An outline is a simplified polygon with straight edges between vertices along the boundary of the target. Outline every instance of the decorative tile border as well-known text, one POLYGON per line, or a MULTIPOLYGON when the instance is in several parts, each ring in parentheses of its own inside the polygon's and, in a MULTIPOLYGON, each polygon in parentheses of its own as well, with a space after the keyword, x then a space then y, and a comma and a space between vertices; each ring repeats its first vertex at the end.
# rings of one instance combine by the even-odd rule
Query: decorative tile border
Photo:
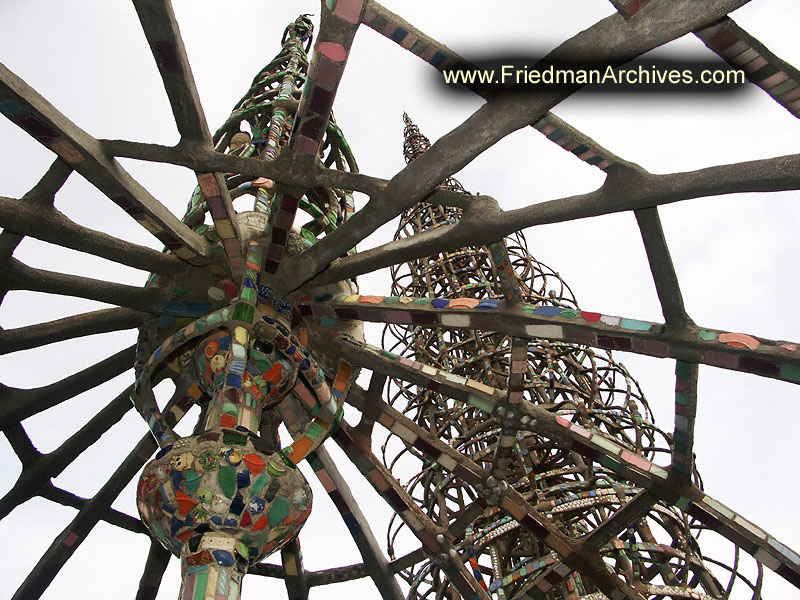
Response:
POLYGON ((693 446, 694 426, 697 403, 697 385, 698 365, 678 360, 676 364, 675 373, 676 379, 675 390, 674 443, 671 468, 683 474, 687 481, 691 474, 693 466, 693 446))
POLYGON ((794 585, 800 587, 800 556, 796 553, 743 517, 701 491, 697 490, 699 498, 692 501, 682 496, 675 505, 686 511, 689 515, 698 519, 707 527, 727 538, 756 559, 794 585))
MULTIPOLYGON (((471 574, 441 527, 437 526, 416 504, 407 493, 372 453, 355 442, 349 426, 343 425, 334 437, 350 460, 356 465, 367 480, 404 522, 421 543, 424 549, 432 556, 464 598, 471 600, 489 600, 489 597, 471 574)), ((347 397, 359 395, 354 385, 353 392, 347 397)))
MULTIPOLYGON (((289 150, 301 156, 317 157, 323 136, 328 128, 331 110, 363 8, 363 0, 329 0, 324 3, 322 21, 314 52, 288 143, 289 150)), ((302 194, 296 192, 291 194, 284 193, 270 218, 271 238, 265 265, 265 273, 276 273, 281 260, 302 194)))
POLYGON ((689 332, 695 339, 680 339, 666 335, 664 324, 549 305, 524 305, 521 310, 510 308, 496 299, 454 298, 426 298, 370 296, 353 295, 333 297, 326 295, 313 298, 306 296, 297 299, 298 309, 303 316, 321 318, 322 325, 332 326, 337 319, 373 321, 425 327, 468 328, 497 331, 520 337, 547 338, 611 350, 622 350, 651 356, 683 359, 693 355, 699 363, 756 374, 800 384, 800 355, 797 344, 763 339, 743 334, 703 329, 689 332))
POLYGON ((216 233, 219 237, 228 260, 231 273, 237 281, 243 269, 242 244, 235 217, 235 213, 224 178, 220 173, 196 173, 197 180, 203 198, 211 214, 216 233))
POLYGON ((210 251, 201 239, 182 224, 125 172, 117 162, 107 157, 101 150, 97 140, 76 126, 53 107, 35 91, 0 64, 0 112, 40 143, 59 156, 152 234, 172 253, 191 264, 202 265, 206 263, 206 257, 210 251), (175 228, 171 232, 167 226, 171 223, 175 228))
MULTIPOLYGON (((347 353, 352 363, 393 377, 399 377, 409 382, 462 401, 494 417, 501 425, 520 430, 534 428, 539 434, 555 439, 567 449, 575 451, 594 460, 610 470, 645 488, 662 485, 669 475, 666 470, 635 454, 612 439, 582 427, 526 401, 513 411, 505 410, 502 401, 506 395, 502 390, 396 355, 376 347, 350 340, 342 340, 348 347, 347 353)), ((481 473, 469 470, 458 460, 464 457, 455 450, 444 445, 440 451, 429 447, 434 441, 413 432, 418 427, 405 417, 399 422, 399 413, 385 403, 362 403, 358 395, 350 394, 347 401, 409 444, 426 454, 446 469, 470 484, 481 483, 481 473)))
POLYGON ((549 140, 571 153, 581 160, 604 171, 615 163, 612 159, 605 156, 605 152, 594 145, 584 136, 560 120, 555 118, 550 112, 531 125, 549 140))
POLYGON ((397 17, 381 6, 370 3, 364 14, 363 23, 382 35, 424 60, 439 70, 442 71, 462 61, 459 57, 432 39, 410 31, 402 25, 395 22, 397 17))
POLYGON ((705 44, 733 67, 743 70, 750 81, 765 91, 776 101, 796 117, 800 117, 800 71, 779 58, 756 39, 740 27, 731 18, 725 18, 722 23, 694 32, 705 44))

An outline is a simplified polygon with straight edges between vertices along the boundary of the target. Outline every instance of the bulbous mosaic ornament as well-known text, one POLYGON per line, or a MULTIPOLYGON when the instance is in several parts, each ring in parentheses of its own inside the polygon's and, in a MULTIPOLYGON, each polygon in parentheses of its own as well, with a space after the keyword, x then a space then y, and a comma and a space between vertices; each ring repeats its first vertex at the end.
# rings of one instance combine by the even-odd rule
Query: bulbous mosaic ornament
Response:
POLYGON ((209 539, 230 538, 234 543, 234 553, 217 547, 216 561, 222 566, 232 566, 234 559, 252 565, 281 548, 298 533, 311 511, 312 493, 303 475, 280 452, 266 453, 256 448, 265 444, 255 436, 224 430, 213 431, 178 440, 173 447, 148 464, 141 475, 137 491, 137 503, 142 520, 153 535, 169 550, 177 555, 186 554, 188 563, 197 562, 197 544, 209 539))
MULTIPOLYGON (((296 537, 311 511, 312 491, 295 465, 312 452, 341 421, 343 388, 351 381, 351 370, 342 364, 335 380, 341 388, 332 393, 323 370, 290 330, 290 323, 278 314, 271 294, 256 295, 263 257, 258 229, 249 228, 243 218, 239 229, 250 241, 239 293, 227 305, 171 333, 140 368, 133 400, 163 449, 145 468, 138 484, 137 504, 141 518, 154 538, 181 559, 184 591, 181 597, 194 593, 237 599, 246 569, 279 550, 296 537), (204 418, 205 430, 183 439, 177 436, 155 402, 150 378, 162 361, 180 355, 184 376, 191 378, 197 397, 208 397, 204 418), (295 441, 282 450, 274 424, 283 420, 295 441), (307 417, 298 416, 282 402, 290 396, 306 405, 307 417), (260 436, 264 411, 270 424, 267 437, 260 436)), ((144 327, 139 346, 145 348, 149 338, 144 327)), ((162 338, 165 331, 155 328, 157 337, 162 338)), ((173 330, 180 323, 165 324, 173 330)))

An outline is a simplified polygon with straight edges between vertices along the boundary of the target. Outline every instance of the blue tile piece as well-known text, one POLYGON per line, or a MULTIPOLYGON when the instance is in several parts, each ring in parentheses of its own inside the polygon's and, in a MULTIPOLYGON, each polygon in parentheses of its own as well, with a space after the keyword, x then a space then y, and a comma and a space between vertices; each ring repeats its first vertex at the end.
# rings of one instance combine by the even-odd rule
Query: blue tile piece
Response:
POLYGON ((16 100, 8 98, 0 101, 0 111, 9 118, 13 118, 23 112, 23 108, 16 100))
POLYGON ((432 66, 437 67, 443 63, 446 57, 443 53, 437 51, 434 55, 429 62, 432 66))
POLYGON ((177 518, 177 517, 173 516, 170 522, 170 537, 175 537, 179 530, 183 527, 184 523, 183 520, 177 518))
POLYGON ((401 43, 402 41, 408 33, 408 31, 400 27, 399 26, 391 36, 392 41, 397 43, 401 43))
MULTIPOLYGON (((230 505, 229 512, 238 516, 243 512, 244 508, 244 502, 241 494, 237 493, 230 505)), ((227 519, 226 522, 227 525, 227 519)))
POLYGON ((260 513, 264 510, 266 503, 262 498, 254 497, 250 499, 248 504, 248 508, 251 513, 255 515, 260 513))
POLYGON ((213 550, 212 554, 214 558, 220 566, 227 567, 234 565, 234 559, 233 555, 229 552, 222 550, 213 550))
POLYGON ((348 513, 349 514, 343 514, 342 517, 352 536, 362 535, 362 531, 358 523, 353 515, 348 513))

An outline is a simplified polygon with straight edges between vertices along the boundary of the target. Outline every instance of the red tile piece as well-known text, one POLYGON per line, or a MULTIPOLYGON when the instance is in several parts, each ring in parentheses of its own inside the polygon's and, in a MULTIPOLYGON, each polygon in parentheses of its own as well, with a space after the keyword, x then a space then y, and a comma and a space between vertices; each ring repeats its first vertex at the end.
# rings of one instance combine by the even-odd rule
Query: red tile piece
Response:
POLYGON ((363 4, 363 0, 338 0, 334 10, 334 15, 340 17, 350 23, 355 24, 358 22, 363 4))
POLYGON ((320 42, 317 47, 317 51, 336 62, 341 62, 347 57, 347 50, 340 44, 333 42, 320 42))
POLYGON ((240 527, 248 527, 252 524, 252 520, 249 512, 245 510, 244 514, 241 519, 240 523, 240 527))
POLYGON ((180 514, 185 514, 191 511, 198 503, 198 501, 192 498, 183 492, 179 490, 175 490, 176 497, 179 510, 180 514))
POLYGON ((253 475, 257 475, 265 468, 265 464, 261 458, 256 454, 249 454, 244 456, 244 462, 248 469, 253 475))

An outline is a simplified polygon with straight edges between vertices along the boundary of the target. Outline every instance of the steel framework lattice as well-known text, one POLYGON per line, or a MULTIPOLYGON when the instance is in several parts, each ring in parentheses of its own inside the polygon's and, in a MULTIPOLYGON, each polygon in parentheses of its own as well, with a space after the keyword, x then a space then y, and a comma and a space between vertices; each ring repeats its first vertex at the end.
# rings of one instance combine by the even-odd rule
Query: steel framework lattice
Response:
MULTIPOLYGON (((687 314, 659 218, 661 204, 711 195, 800 189, 800 157, 795 155, 660 176, 616 156, 548 111, 580 85, 528 96, 474 87, 487 101, 473 116, 433 145, 405 114, 405 167, 389 181, 359 173, 353 153, 331 112, 357 30, 368 26, 443 72, 466 61, 373 0, 325 0, 317 33, 308 14, 287 25, 279 53, 259 74, 217 133, 209 131, 170 0, 133 0, 182 137, 176 147, 91 137, 7 68, 0 64, 0 112, 58 157, 39 183, 21 199, 0 198, 0 292, 40 291, 96 300, 116 307, 0 332, 0 353, 11 353, 94 334, 138 328, 138 343, 57 384, 30 389, 0 388, 0 426, 22 465, 20 477, 0 502, 0 519, 36 496, 79 509, 12 597, 37 600, 100 520, 153 538, 136 599, 155 598, 171 553, 181 559, 182 598, 239 598, 244 574, 283 578, 290 599, 307 598, 311 587, 369 576, 383 599, 446 598, 727 598, 735 588, 760 599, 764 566, 800 588, 800 556, 704 491, 693 455, 699 365, 709 365, 800 384, 800 357, 797 344, 697 326, 687 314), (584 311, 561 276, 531 256, 522 230, 534 225, 633 210, 642 236, 665 322, 657 323, 584 311), (604 185, 591 194, 503 212, 491 196, 469 194, 452 175, 504 136, 528 125, 607 176, 604 185), (312 508, 311 491, 297 464, 307 461, 342 515, 364 562, 312 572, 304 569, 298 535, 312 508), (92 499, 83 499, 51 482, 134 405, 150 429, 92 499), (53 207, 54 196, 75 171, 163 243, 162 252, 77 225, 53 207), (131 368, 136 380, 53 452, 39 452, 21 423, 131 368), (152 273, 143 288, 29 267, 13 255, 26 235, 152 273), (671 359, 675 364, 675 427, 659 429, 637 380, 612 355, 613 350, 671 359), (120 166, 118 157, 187 166, 198 182, 183 218, 176 217, 120 166), (391 509, 386 556, 324 442, 334 441, 391 509), (712 530, 733 544, 731 565, 703 553, 702 530, 712 530), (136 493, 140 519, 110 508, 116 496, 140 472, 136 493), (370 250, 355 250, 374 230, 399 216, 395 239, 370 250), (389 267, 392 290, 359 290, 358 277, 389 267), (193 434, 181 438, 174 428, 194 404, 202 410, 193 434), (382 348, 364 340, 366 322, 384 324, 382 348), (175 394, 160 406, 153 387, 169 378, 175 394), (361 414, 357 425, 344 419, 345 403, 361 414), (754 558, 754 578, 741 572, 747 554, 754 558), (369 203, 357 208, 354 192, 369 196, 369 203), (252 202, 247 212, 234 209, 244 196, 252 202), (262 562, 279 551, 282 565, 262 562), (293 439, 281 441, 280 424, 293 439)), ((800 117, 800 74, 726 16, 747 0, 710 0, 704 3, 611 0, 617 12, 553 50, 549 62, 582 57, 616 66, 690 32, 794 115, 800 117)))

